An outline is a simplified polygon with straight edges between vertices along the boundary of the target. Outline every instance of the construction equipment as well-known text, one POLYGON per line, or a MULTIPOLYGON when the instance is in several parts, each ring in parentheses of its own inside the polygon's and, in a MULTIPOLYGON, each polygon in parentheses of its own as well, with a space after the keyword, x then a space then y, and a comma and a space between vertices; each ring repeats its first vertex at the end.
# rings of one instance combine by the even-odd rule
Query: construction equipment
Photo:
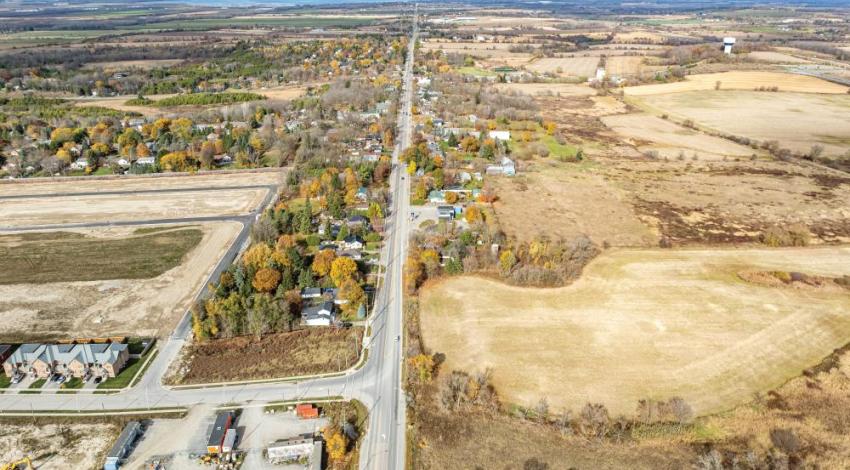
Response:
POLYGON ((0 468, 0 470, 34 470, 30 456, 27 456, 17 461, 5 464, 0 468))

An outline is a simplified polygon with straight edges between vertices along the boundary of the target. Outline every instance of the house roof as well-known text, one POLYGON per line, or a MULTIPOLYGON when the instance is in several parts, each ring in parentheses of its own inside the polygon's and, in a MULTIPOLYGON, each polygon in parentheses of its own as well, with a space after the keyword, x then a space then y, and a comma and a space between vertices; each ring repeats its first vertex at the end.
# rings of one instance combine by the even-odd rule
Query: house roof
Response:
POLYGON ((334 303, 331 301, 324 301, 318 304, 304 308, 302 311, 302 316, 304 320, 325 319, 332 319, 333 315, 334 303))
POLYGON ((363 239, 360 237, 356 235, 350 235, 343 240, 347 244, 360 243, 364 243, 363 239))
POLYGON ((368 219, 362 215, 356 214, 349 217, 348 220, 351 223, 364 223, 368 221, 368 219))
POLYGON ((6 361, 15 364, 32 364, 37 360, 41 360, 49 364, 57 363, 62 364, 69 364, 75 360, 85 364, 114 364, 121 353, 129 348, 126 344, 116 343, 74 344, 42 344, 32 343, 22 345, 6 361))

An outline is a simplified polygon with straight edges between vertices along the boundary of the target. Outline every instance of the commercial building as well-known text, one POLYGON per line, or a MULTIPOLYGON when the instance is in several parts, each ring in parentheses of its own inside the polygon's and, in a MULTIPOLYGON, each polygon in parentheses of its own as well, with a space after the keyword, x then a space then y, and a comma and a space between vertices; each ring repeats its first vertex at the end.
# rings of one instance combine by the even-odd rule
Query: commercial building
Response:
POLYGON ((207 448, 208 453, 213 454, 220 454, 224 453, 225 438, 227 433, 234 425, 234 413, 230 411, 226 411, 218 413, 218 414, 211 430, 207 448))
POLYGON ((108 453, 106 459, 103 470, 117 470, 130 454, 137 438, 141 434, 142 430, 140 423, 136 421, 131 421, 124 428, 113 446, 108 453))

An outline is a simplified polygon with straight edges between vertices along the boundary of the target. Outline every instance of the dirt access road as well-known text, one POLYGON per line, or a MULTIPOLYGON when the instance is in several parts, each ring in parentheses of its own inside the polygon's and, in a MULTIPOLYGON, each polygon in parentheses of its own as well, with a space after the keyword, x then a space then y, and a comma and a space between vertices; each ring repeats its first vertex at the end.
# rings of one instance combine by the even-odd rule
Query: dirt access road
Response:
POLYGON ((473 277, 454 278, 423 290, 421 297, 421 327, 427 348, 447 354, 445 370, 462 369, 472 372, 492 367, 497 390, 506 401, 534 407, 544 396, 555 409, 578 409, 588 402, 604 403, 613 414, 632 415, 640 398, 668 399, 680 395, 700 414, 726 409, 752 398, 753 393, 773 389, 845 344, 850 336, 850 296, 845 289, 772 287, 745 282, 737 274, 745 270, 785 270, 825 276, 850 275, 850 247, 824 247, 788 249, 674 250, 612 250, 600 256, 587 267, 582 277, 574 285, 553 289, 514 288, 492 280, 473 277))

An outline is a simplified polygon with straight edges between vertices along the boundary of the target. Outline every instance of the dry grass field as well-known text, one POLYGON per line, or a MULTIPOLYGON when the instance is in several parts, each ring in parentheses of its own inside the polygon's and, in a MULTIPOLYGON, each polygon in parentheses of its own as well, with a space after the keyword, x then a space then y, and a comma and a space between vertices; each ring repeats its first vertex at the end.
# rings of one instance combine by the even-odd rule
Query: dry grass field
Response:
POLYGON ((563 76, 569 76, 589 78, 595 76, 597 68, 599 64, 599 57, 574 57, 570 58, 541 58, 529 63, 526 67, 528 70, 539 73, 548 73, 563 76))
POLYGON ((168 67, 180 64, 184 61, 181 59, 149 59, 147 60, 131 60, 107 62, 93 62, 85 64, 85 68, 101 68, 105 71, 120 71, 133 68, 145 70, 168 67))
POLYGON ((588 236, 599 245, 607 242, 614 246, 657 246, 658 240, 657 235, 639 219, 629 203, 629 194, 607 182, 603 175, 587 171, 570 171, 568 165, 540 161, 520 177, 509 179, 505 178, 493 180, 499 199, 493 206, 500 228, 511 238, 520 241, 527 241, 537 238, 562 239, 569 240, 583 234, 588 236))
POLYGON ((642 152, 655 151, 660 157, 677 158, 681 153, 690 159, 695 155, 702 159, 721 159, 725 157, 741 157, 750 156, 758 152, 749 147, 738 144, 725 139, 708 135, 700 132, 645 113, 633 113, 606 116, 601 119, 609 127, 642 152))
POLYGON ((632 414, 639 399, 683 397, 699 415, 730 408, 751 399, 754 393, 772 390, 844 345, 850 332, 850 317, 844 314, 850 306, 848 292, 832 283, 824 286, 766 285, 743 281, 738 274, 747 271, 799 271, 812 275, 833 277, 850 274, 850 248, 840 247, 786 249, 682 250, 619 250, 606 252, 591 263, 577 283, 564 288, 538 289, 514 287, 483 278, 460 277, 425 288, 421 294, 421 328, 426 347, 446 354, 444 370, 461 369, 474 372, 491 366, 497 389, 505 401, 533 407, 544 396, 555 409, 577 409, 587 402, 604 403, 613 414, 632 414))
POLYGON ((763 92, 724 90, 716 91, 712 90, 646 95, 639 99, 655 109, 681 119, 691 119, 698 125, 734 135, 750 137, 760 141, 777 140, 781 146, 795 151, 808 152, 814 144, 823 145, 826 155, 842 155, 850 149, 850 94, 823 94, 791 92, 763 92))
POLYGON ((291 100, 300 96, 303 95, 307 88, 307 86, 299 85, 287 85, 278 87, 257 90, 257 92, 267 97, 268 100, 291 100))
POLYGON ((499 83, 494 86, 498 90, 511 91, 540 97, 544 99, 553 96, 569 96, 586 97, 596 95, 596 91, 588 86, 581 84, 559 83, 499 83))
POLYGON ((717 82, 721 82, 721 90, 747 90, 751 91, 759 87, 778 87, 780 92, 818 93, 831 94, 847 94, 848 87, 809 76, 773 72, 753 71, 735 71, 712 74, 700 74, 687 76, 684 81, 662 84, 643 85, 625 88, 626 96, 639 96, 665 94, 682 92, 714 90, 717 82))
POLYGON ((773 51, 754 51, 747 54, 747 57, 754 60, 771 63, 790 64, 798 64, 811 63, 810 61, 787 54, 773 51))
POLYGON ((606 63, 606 73, 609 75, 614 75, 622 77, 639 74, 644 70, 643 63, 643 57, 635 56, 615 56, 607 58, 606 63))
MULTIPOLYGON (((139 279, 104 279, 101 272, 94 277, 103 280, 61 282, 20 283, 0 285, 0 314, 4 319, 0 332, 0 338, 7 341, 33 339, 49 339, 111 335, 135 335, 150 336, 170 331, 189 306, 193 297, 240 230, 242 225, 235 222, 223 222, 198 225, 203 233, 201 240, 183 256, 180 263, 155 277, 139 279)), ((124 240, 141 236, 135 232, 137 227, 112 227, 105 229, 77 230, 91 238, 91 242, 96 244, 98 239, 106 241, 124 240)), ((67 273, 58 273, 63 280, 73 276, 73 269, 97 269, 97 263, 81 262, 64 264, 67 273)), ((15 245, 15 236, 6 236, 1 243, 15 245)), ((119 254, 110 261, 118 264, 125 261, 119 254)), ((144 249, 148 255, 155 256, 154 249, 144 249)), ((81 273, 80 278, 91 277, 89 273, 81 273)), ((127 258, 133 258, 129 252, 127 258)))

